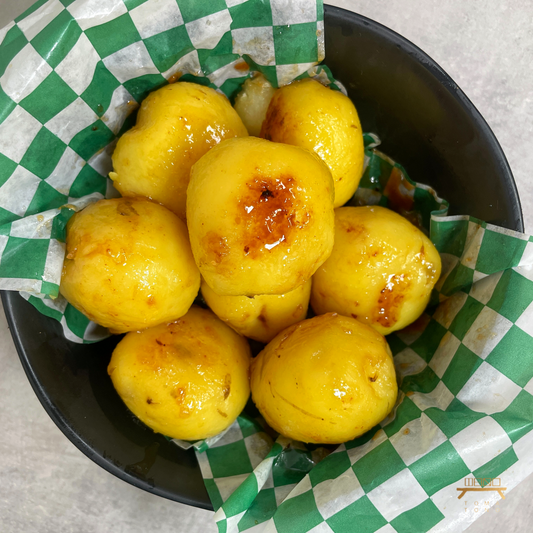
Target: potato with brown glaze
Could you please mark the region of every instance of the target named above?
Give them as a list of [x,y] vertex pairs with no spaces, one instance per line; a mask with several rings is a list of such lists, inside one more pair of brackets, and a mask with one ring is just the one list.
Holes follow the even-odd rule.
[[245,126],[225,96],[208,87],[193,83],[177,82],[152,92],[141,104],[136,125],[125,133],[119,140],[112,157],[114,171],[109,174],[117,190],[125,197],[143,196],[160,203],[185,220],[186,193],[191,166],[210,149],[224,139],[248,135]]
[[345,207],[335,210],[335,244],[331,256],[317,271],[313,278],[311,305],[316,313],[337,312],[357,319],[371,326],[384,335],[403,328],[415,321],[423,312],[429,301],[432,289],[438,280],[441,270],[440,256],[431,241],[421,231],[400,215],[388,209],[377,206]]
[[329,169],[317,156],[301,148],[272,142],[252,137],[224,140],[193,165],[187,196],[187,220],[192,249],[196,262],[207,284],[220,295],[251,296],[263,294],[284,294],[305,283],[330,254],[333,244],[333,183]]
[[364,156],[364,148],[361,124],[355,107],[349,98],[339,91],[333,90],[312,79],[296,81],[277,90],[272,98],[259,136],[270,140],[302,147],[315,153],[330,167],[335,185],[335,208],[344,204],[351,198],[357,188],[363,172]]
[[174,214],[162,206],[145,199],[119,199],[99,200],[73,216],[67,225],[66,252],[60,287],[61,294],[75,307],[92,320],[116,333],[142,329],[179,318],[187,312],[198,292],[200,283],[200,274],[193,260],[185,224]]
[[155,431],[171,438],[196,441],[216,435],[232,424],[244,407],[249,396],[249,380],[250,350],[247,341],[218,319],[211,311],[193,306],[185,316],[171,323],[127,334],[116,347],[108,367],[108,372],[117,392],[127,406],[138,418]]
[[300,322],[278,334],[252,362],[251,379],[252,399],[268,424],[283,435],[301,441],[311,443],[338,444],[360,436],[384,419],[394,407],[398,391],[392,355],[384,337],[372,328],[350,318],[331,313]]
[[309,280],[292,291],[281,295],[258,295],[251,298],[246,296],[225,296],[216,294],[202,279],[201,286],[202,294],[206,302],[215,314],[239,333],[260,342],[267,343],[275,337],[278,333],[291,325],[304,319],[307,314],[311,288],[311,280]]

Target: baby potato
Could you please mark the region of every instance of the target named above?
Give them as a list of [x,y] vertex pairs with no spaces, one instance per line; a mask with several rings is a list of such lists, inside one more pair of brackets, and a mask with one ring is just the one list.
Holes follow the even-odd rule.
[[397,395],[397,385],[392,355],[384,337],[373,329],[354,319],[331,313],[303,321],[288,328],[276,336],[252,362],[251,379],[252,399],[269,425],[284,436],[308,443],[338,444],[360,436],[384,419],[393,408]]
[[246,128],[226,97],[210,88],[193,83],[177,82],[153,92],[142,102],[135,126],[124,134],[119,140],[112,157],[114,171],[109,175],[118,191],[125,197],[143,196],[162,204],[185,221],[186,194],[191,166],[211,148],[225,138],[247,136]]
[[66,252],[60,287],[61,294],[75,307],[92,320],[116,333],[141,329],[179,318],[187,312],[198,292],[200,284],[200,276],[192,255],[185,224],[174,214],[162,206],[145,199],[118,198],[98,201],[73,216],[67,225]]
[[311,288],[311,280],[309,280],[292,291],[281,295],[259,295],[252,298],[245,296],[224,296],[216,294],[202,279],[201,286],[202,294],[206,302],[215,314],[240,334],[266,344],[271,340],[281,331],[291,325],[304,319],[307,313]]
[[327,164],[332,173],[335,185],[335,207],[341,206],[349,200],[357,188],[363,172],[364,156],[364,148],[361,125],[356,109],[350,99],[340,92],[331,89],[312,79],[305,79],[292,83],[277,90],[271,100],[260,136],[270,140],[302,147],[314,152]]
[[317,314],[334,311],[357,319],[371,326],[384,335],[403,328],[415,321],[423,312],[429,301],[432,290],[440,275],[441,269],[440,256],[431,241],[418,229],[403,217],[388,209],[376,206],[344,207],[335,210],[335,244],[331,256],[316,273],[313,279],[311,305]]
[[243,84],[243,88],[236,98],[234,107],[247,129],[249,134],[255,136],[259,136],[261,131],[262,124],[265,119],[268,107],[275,90],[262,74],[258,74],[253,77],[247,79]]
[[187,220],[194,258],[206,283],[220,295],[251,296],[266,294],[284,294],[305,283],[330,254],[333,244],[334,223],[333,202],[333,183],[329,169],[317,156],[301,148],[272,142],[252,137],[224,140],[193,165],[187,196]]
[[174,322],[127,334],[116,347],[108,367],[108,373],[117,392],[129,409],[143,422],[155,431],[172,438],[195,441],[216,435],[232,424],[245,406],[250,392],[249,381],[250,350],[247,341],[218,319],[211,311],[193,306],[187,314]]

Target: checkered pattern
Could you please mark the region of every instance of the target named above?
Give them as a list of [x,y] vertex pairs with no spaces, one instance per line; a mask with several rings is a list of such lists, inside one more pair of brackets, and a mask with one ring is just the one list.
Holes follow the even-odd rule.
[[0,31],[0,253],[0,289],[18,290],[43,313],[62,321],[66,337],[77,342],[93,342],[107,335],[57,296],[64,253],[63,240],[51,235],[62,207],[92,194],[106,195],[111,155],[117,135],[133,125],[133,111],[148,92],[178,78],[211,86],[233,97],[252,70],[261,70],[275,86],[302,76],[332,77],[327,69],[315,66],[324,58],[323,3],[312,0],[287,1],[283,0],[40,0],[25,13]]
[[21,290],[30,293],[44,293],[50,298],[57,298],[59,293],[59,286],[57,281],[60,277],[63,264],[65,227],[72,214],[101,197],[97,192],[79,199],[71,199],[71,202],[59,208],[48,210],[38,214],[16,219],[0,226],[0,254],[5,261],[0,262],[0,275],[3,289]]
[[[438,286],[441,303],[404,330],[388,337],[400,382],[400,393],[396,408],[388,418],[364,436],[341,446],[319,463],[313,456],[314,451],[287,440],[278,441],[268,453],[232,466],[232,462],[243,456],[255,434],[238,439],[239,418],[230,444],[217,454],[206,452],[197,454],[216,513],[220,532],[254,531],[302,533],[313,532],[455,532],[465,530],[479,513],[466,511],[457,489],[465,485],[465,479],[500,478],[508,491],[532,472],[533,413],[533,238],[467,217],[431,217],[431,236],[447,266]],[[497,491],[483,494],[483,501],[493,505],[499,498]]]
[[[374,148],[380,143],[375,136],[366,135],[365,175],[352,204],[381,204],[398,210],[421,227],[427,227],[432,213],[431,236],[442,254],[444,267],[435,301],[441,304],[401,333],[389,337],[401,382],[400,398],[392,416],[368,434],[333,451],[313,449],[280,437],[273,443],[259,422],[242,415],[222,437],[196,444],[199,462],[221,531],[336,532],[392,532],[459,531],[475,518],[458,504],[456,486],[464,477],[501,477],[509,489],[531,472],[533,401],[533,239],[465,217],[442,217],[448,205],[428,187],[411,182],[402,167]],[[275,86],[306,75],[332,81],[328,68],[315,66],[324,56],[322,3],[303,0],[177,0],[42,0],[0,32],[0,288],[18,290],[43,313],[61,321],[68,339],[89,343],[107,335],[57,296],[63,258],[65,225],[74,211],[106,194],[113,140],[132,123],[128,116],[149,91],[178,76],[214,87],[233,97],[251,70],[260,70]]]

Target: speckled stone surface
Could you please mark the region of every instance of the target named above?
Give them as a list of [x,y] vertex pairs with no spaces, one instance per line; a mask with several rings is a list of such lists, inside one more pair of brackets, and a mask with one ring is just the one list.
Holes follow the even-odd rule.
[[[117,533],[168,532],[207,533],[217,531],[212,519],[212,513],[171,502],[139,490],[112,476],[86,458],[60,432],[42,408],[30,387],[17,356],[3,314],[0,318],[0,396],[3,402],[0,417],[0,530],[4,533],[69,533],[110,532]],[[530,141],[533,125],[533,71],[529,65],[533,47],[533,5],[530,1],[516,0],[473,2],[454,0],[375,0],[371,1],[337,0],[330,3],[358,12],[395,30],[420,47],[444,68],[470,98],[493,129],[506,154],[515,177],[523,207],[526,231],[533,232],[533,182],[528,175],[533,164],[533,152]],[[468,529],[468,533],[509,533],[529,531],[533,520],[533,508],[530,503],[533,480],[531,475],[494,508],[483,515]],[[21,13],[33,0],[0,0],[0,28]]]

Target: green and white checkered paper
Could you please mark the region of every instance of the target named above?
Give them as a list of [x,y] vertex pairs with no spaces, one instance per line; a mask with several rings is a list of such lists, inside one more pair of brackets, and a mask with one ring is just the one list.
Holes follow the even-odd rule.
[[[196,452],[221,531],[313,533],[387,533],[460,532],[501,497],[496,491],[471,496],[468,508],[459,496],[464,485],[483,487],[497,477],[508,492],[533,471],[533,237],[496,227],[467,216],[431,218],[431,236],[443,258],[443,273],[437,288],[440,305],[429,309],[414,325],[388,337],[400,382],[400,397],[392,415],[364,436],[341,446],[328,455],[282,438],[269,449],[267,437],[257,422],[241,416],[228,433],[211,448]],[[483,502],[474,506],[474,499]]]
[[[335,450],[305,446],[274,435],[258,421],[243,414],[219,439],[197,444],[197,455],[221,531],[288,532],[389,532],[462,531],[480,513],[465,509],[456,489],[467,479],[501,478],[508,490],[533,471],[533,239],[466,217],[444,217],[447,206],[429,187],[412,183],[402,167],[375,149],[377,138],[366,135],[366,174],[351,204],[387,204],[427,230],[431,217],[431,237],[443,256],[443,274],[434,296],[435,305],[413,326],[389,338],[401,382],[399,403],[392,416],[366,435]],[[116,137],[133,124],[133,110],[148,92],[177,77],[209,85],[233,97],[248,74],[242,57],[251,70],[260,70],[276,86],[303,75],[331,78],[327,70],[315,67],[324,55],[322,2],[278,0],[74,0],[42,0],[0,32],[0,289],[20,290],[40,311],[61,321],[68,338],[77,342],[92,342],[107,335],[57,296],[63,258],[65,225],[71,215],[89,202],[113,193],[106,178]],[[482,495],[492,505],[499,497],[497,492]]]
[[318,64],[324,57],[323,7],[321,1],[289,0],[39,0],[33,7],[0,31],[0,289],[17,290],[43,313],[61,321],[66,337],[75,342],[94,342],[108,335],[102,328],[98,328],[58,295],[64,252],[62,232],[42,231],[41,215],[53,228],[55,217],[62,213],[61,225],[74,213],[80,200],[90,195],[109,196],[115,193],[107,178],[116,137],[133,125],[135,108],[149,92],[177,78],[211,86],[233,98],[251,71],[261,71],[274,86],[285,84],[300,76],[315,75],[323,79],[328,76]]

